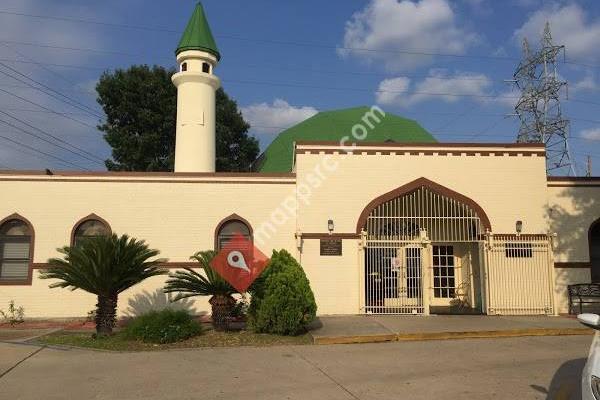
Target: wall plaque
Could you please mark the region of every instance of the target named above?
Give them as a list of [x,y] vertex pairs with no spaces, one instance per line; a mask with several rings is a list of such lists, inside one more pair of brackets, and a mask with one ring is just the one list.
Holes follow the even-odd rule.
[[342,239],[320,239],[320,256],[342,256]]

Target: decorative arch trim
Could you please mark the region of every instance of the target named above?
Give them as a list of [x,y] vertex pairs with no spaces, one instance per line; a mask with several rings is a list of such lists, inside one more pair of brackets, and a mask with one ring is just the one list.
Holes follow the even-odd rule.
[[227,223],[233,221],[237,221],[242,223],[247,226],[252,240],[253,242],[253,230],[252,226],[249,221],[235,213],[233,213],[220,221],[216,227],[214,233],[214,250],[218,250],[218,239],[219,233],[223,226]]
[[22,281],[16,281],[12,282],[0,281],[0,286],[5,285],[32,285],[32,273],[34,264],[33,262],[34,258],[35,238],[35,231],[32,223],[26,218],[17,213],[14,213],[3,219],[0,222],[1,227],[5,222],[12,220],[18,220],[24,222],[28,227],[30,231],[31,235],[30,237],[29,258],[28,276],[26,280]]
[[112,230],[111,226],[106,220],[94,213],[92,213],[82,218],[75,223],[72,228],[70,238],[70,246],[73,246],[75,242],[75,234],[80,225],[90,220],[97,220],[101,222],[108,227],[109,234],[112,234]]
[[433,192],[443,196],[457,200],[471,207],[477,214],[486,230],[492,231],[490,220],[482,207],[470,198],[443,186],[423,177],[422,177],[397,188],[378,197],[371,201],[364,209],[360,215],[356,227],[356,233],[359,234],[366,225],[367,219],[370,213],[378,206],[397,197],[401,197],[414,191],[421,187],[425,187]]

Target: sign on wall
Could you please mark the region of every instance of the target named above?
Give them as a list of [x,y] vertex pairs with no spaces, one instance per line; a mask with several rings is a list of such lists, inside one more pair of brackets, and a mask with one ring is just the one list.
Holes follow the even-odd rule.
[[342,256],[342,239],[320,239],[320,256]]

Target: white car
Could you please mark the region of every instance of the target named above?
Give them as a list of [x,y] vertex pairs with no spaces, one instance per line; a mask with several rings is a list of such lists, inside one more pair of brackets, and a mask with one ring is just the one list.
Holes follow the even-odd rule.
[[583,324],[597,331],[592,342],[586,364],[582,373],[582,378],[581,382],[582,386],[582,400],[600,400],[600,319],[600,315],[586,313],[584,314],[579,314],[577,318]]

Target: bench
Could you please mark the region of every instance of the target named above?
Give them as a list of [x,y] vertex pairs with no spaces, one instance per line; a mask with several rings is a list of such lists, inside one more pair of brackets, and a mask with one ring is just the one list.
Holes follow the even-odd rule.
[[586,284],[580,284],[568,285],[569,303],[569,314],[572,314],[573,308],[577,302],[579,306],[579,313],[583,313],[583,304],[592,304],[596,303],[600,304],[600,284],[590,283]]

